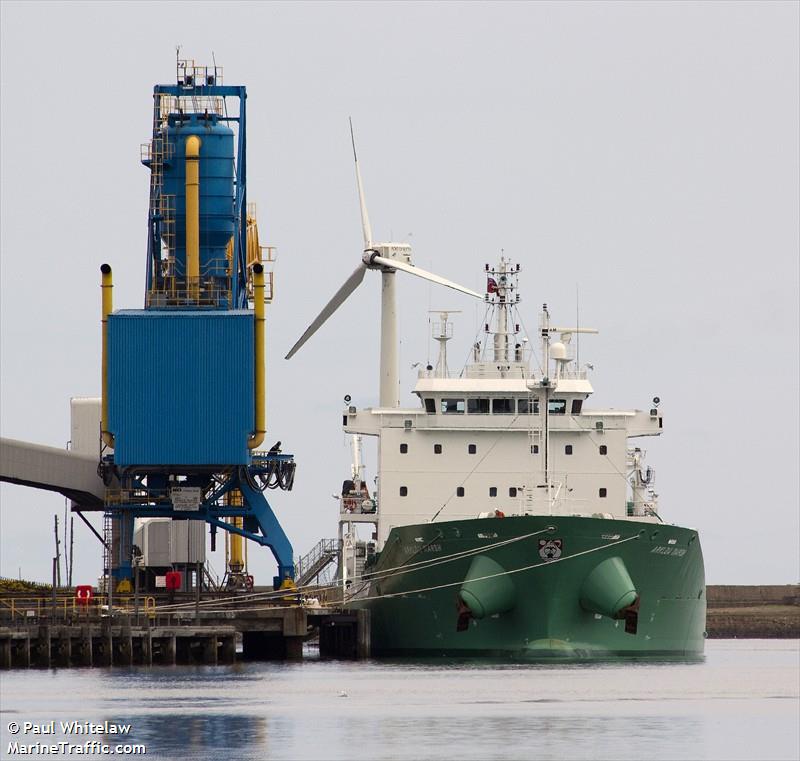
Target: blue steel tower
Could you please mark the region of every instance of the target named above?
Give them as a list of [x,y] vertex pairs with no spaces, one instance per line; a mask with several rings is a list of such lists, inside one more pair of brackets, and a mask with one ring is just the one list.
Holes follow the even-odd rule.
[[150,170],[145,308],[113,311],[111,267],[103,264],[103,387],[101,425],[105,448],[100,469],[108,488],[105,509],[112,526],[111,573],[117,584],[131,576],[132,529],[136,517],[165,517],[209,523],[213,550],[218,528],[269,547],[279,565],[275,585],[290,585],[293,574],[292,548],[263,493],[268,489],[292,489],[295,466],[293,458],[275,447],[268,452],[259,451],[265,437],[265,302],[272,297],[272,278],[265,268],[253,210],[248,208],[246,174],[246,87],[222,85],[222,68],[196,66],[193,61],[178,61],[176,84],[154,86],[153,131],[141,160]]

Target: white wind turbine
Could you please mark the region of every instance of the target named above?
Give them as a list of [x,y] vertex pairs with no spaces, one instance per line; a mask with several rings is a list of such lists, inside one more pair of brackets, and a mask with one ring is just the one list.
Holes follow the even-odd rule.
[[404,243],[374,243],[368,216],[356,151],[351,119],[350,125],[360,206],[364,245],[364,249],[359,266],[338,290],[287,354],[286,359],[290,359],[339,307],[361,283],[367,270],[381,271],[382,285],[380,366],[380,408],[399,407],[398,391],[399,381],[395,272],[399,270],[470,295],[483,301],[483,295],[411,264],[411,246]]

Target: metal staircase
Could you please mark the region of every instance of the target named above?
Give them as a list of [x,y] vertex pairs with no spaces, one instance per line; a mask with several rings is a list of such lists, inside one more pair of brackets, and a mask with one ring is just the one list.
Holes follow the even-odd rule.
[[339,541],[335,539],[321,539],[309,553],[299,559],[295,566],[295,583],[300,587],[308,584],[315,579],[333,562],[339,559]]

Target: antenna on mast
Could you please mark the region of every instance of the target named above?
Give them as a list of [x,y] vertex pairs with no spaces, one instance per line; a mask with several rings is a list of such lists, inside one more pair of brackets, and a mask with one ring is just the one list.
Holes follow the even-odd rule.
[[580,371],[580,340],[579,295],[579,286],[576,282],[576,326],[577,330],[576,347],[576,370]]

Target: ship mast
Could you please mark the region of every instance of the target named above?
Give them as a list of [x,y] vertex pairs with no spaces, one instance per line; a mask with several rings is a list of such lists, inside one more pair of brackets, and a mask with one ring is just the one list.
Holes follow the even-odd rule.
[[512,363],[520,363],[523,359],[520,345],[515,342],[512,356],[512,340],[519,332],[519,325],[513,322],[512,311],[521,300],[517,288],[517,279],[520,269],[519,264],[513,265],[505,257],[501,257],[499,265],[493,269],[486,263],[487,284],[485,301],[495,309],[494,322],[494,330],[491,332],[489,322],[484,326],[487,334],[493,333],[492,359],[503,378],[511,368]]
[[552,489],[552,481],[550,469],[550,446],[549,423],[549,401],[550,381],[549,377],[550,359],[550,316],[546,302],[542,307],[541,325],[543,376],[540,383],[543,393],[543,403],[542,407],[543,423],[543,437],[545,484],[547,495],[548,509],[549,515],[553,512]]
[[459,314],[461,310],[431,310],[431,313],[439,314],[439,321],[433,324],[432,336],[439,344],[439,349],[436,367],[435,368],[435,377],[442,378],[447,378],[449,374],[447,359],[447,342],[452,339],[453,335],[452,324],[448,319],[451,314]]

